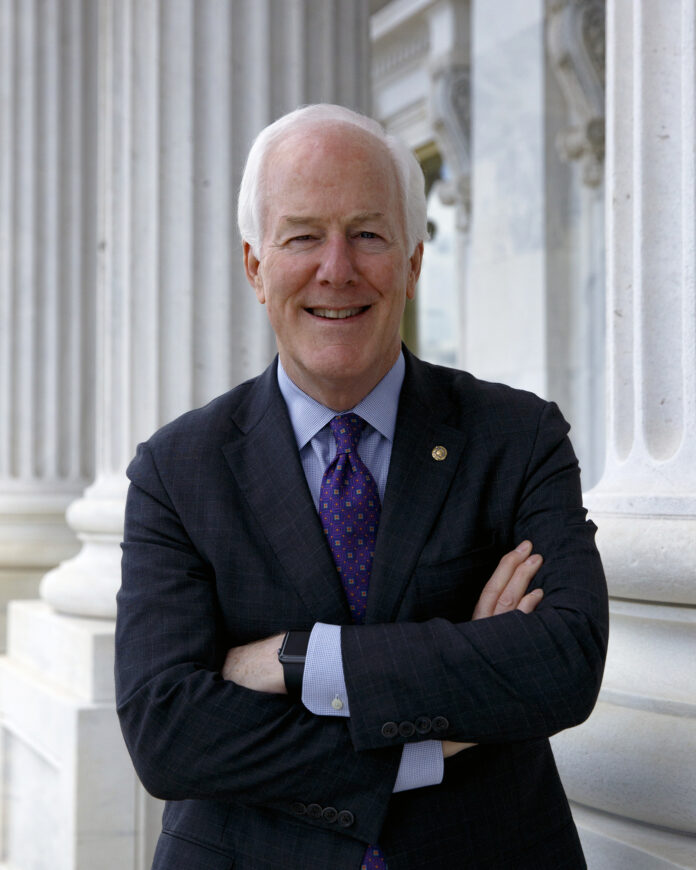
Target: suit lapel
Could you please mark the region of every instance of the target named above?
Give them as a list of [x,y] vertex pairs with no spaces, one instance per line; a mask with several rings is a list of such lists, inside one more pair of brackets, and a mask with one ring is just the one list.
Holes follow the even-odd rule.
[[234,419],[240,431],[238,436],[223,447],[223,453],[267,540],[283,569],[310,612],[313,620],[336,624],[350,622],[350,613],[301,465],[294,435],[285,404],[277,384],[275,362],[255,383],[246,402],[235,411]]
[[[405,351],[407,369],[400,398],[395,435],[368,596],[367,623],[394,622],[408,582],[447,494],[460,461],[467,438],[466,433],[445,423],[452,410],[450,402],[442,393],[436,379],[431,378],[425,365]],[[437,446],[446,449],[445,459],[435,459],[432,452]]]

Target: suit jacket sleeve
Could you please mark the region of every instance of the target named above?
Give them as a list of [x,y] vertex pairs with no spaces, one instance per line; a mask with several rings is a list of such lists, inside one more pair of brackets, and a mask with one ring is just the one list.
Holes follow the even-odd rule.
[[[346,721],[316,717],[284,696],[254,692],[222,679],[220,671],[227,649],[235,643],[222,617],[216,590],[215,567],[195,548],[158,471],[151,447],[142,444],[128,472],[132,482],[128,496],[116,639],[116,681],[117,707],[125,739],[141,781],[153,795],[166,799],[212,798],[248,805],[261,805],[296,815],[298,802],[351,810],[355,823],[338,830],[364,840],[377,839],[399,765],[400,748],[358,754],[351,742]],[[303,814],[299,822],[327,828],[328,822]],[[194,476],[178,483],[185,489],[200,485]],[[259,637],[270,634],[260,629]]]
[[[482,744],[544,737],[585,720],[594,706],[602,675],[608,632],[606,587],[600,559],[594,544],[595,529],[582,506],[578,464],[567,436],[568,426],[555,405],[538,401],[524,415],[536,420],[535,430],[509,434],[509,449],[499,445],[488,451],[489,465],[480,470],[486,488],[450,492],[448,504],[482,500],[478,510],[503,532],[496,558],[527,537],[545,560],[532,585],[544,588],[544,599],[532,615],[513,612],[473,622],[448,619],[446,611],[424,621],[409,603],[408,588],[396,623],[342,628],[342,651],[351,712],[351,732],[355,748],[365,750],[434,736],[399,732],[384,725],[438,720],[439,737]],[[457,513],[443,511],[431,536],[457,540]],[[468,576],[464,567],[451,583],[459,589],[478,583],[468,597],[474,603],[492,564],[477,582]],[[454,572],[455,559],[442,566],[418,565],[414,575]],[[474,463],[481,454],[472,443],[463,460]]]

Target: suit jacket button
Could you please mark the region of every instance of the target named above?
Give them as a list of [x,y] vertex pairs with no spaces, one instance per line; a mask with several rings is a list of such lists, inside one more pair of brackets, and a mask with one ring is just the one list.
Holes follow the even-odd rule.
[[413,723],[409,721],[402,721],[399,726],[399,731],[400,735],[406,738],[411,737],[415,732],[415,727]]
[[333,807],[325,807],[322,813],[322,816],[324,820],[330,823],[336,822],[338,815],[338,811]]
[[298,801],[293,803],[290,808],[292,813],[298,815],[304,815],[307,809],[304,803]]
[[415,729],[418,734],[422,735],[426,734],[430,732],[432,728],[432,722],[430,718],[426,716],[420,716],[415,721]]
[[306,813],[308,817],[314,819],[318,819],[322,817],[322,807],[315,803],[310,803],[306,809]]
[[391,721],[383,724],[381,731],[382,735],[386,738],[393,738],[399,733],[399,729],[396,723]]
[[447,718],[443,716],[435,716],[432,721],[432,729],[434,732],[441,733],[450,728],[450,724]]
[[353,813],[347,810],[341,810],[338,814],[337,818],[338,824],[344,827],[348,827],[354,824],[354,817]]

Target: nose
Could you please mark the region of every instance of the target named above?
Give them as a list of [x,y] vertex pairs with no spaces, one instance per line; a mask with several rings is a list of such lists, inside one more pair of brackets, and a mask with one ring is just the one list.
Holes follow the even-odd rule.
[[352,250],[348,239],[342,234],[337,233],[329,236],[321,247],[320,255],[321,259],[317,272],[317,278],[321,284],[339,288],[345,286],[354,284],[356,280],[356,271],[353,258],[354,254]]

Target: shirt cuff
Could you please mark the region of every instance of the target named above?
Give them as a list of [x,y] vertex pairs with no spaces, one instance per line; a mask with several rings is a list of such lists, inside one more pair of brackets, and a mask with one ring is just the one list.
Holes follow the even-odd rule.
[[428,740],[415,743],[408,743],[404,745],[400,765],[392,792],[397,792],[439,784],[442,780],[444,772],[444,763],[441,740]]
[[348,717],[350,713],[344,674],[341,647],[341,626],[316,623],[311,632],[306,654],[302,690],[302,702],[307,709],[316,715],[339,716]]

